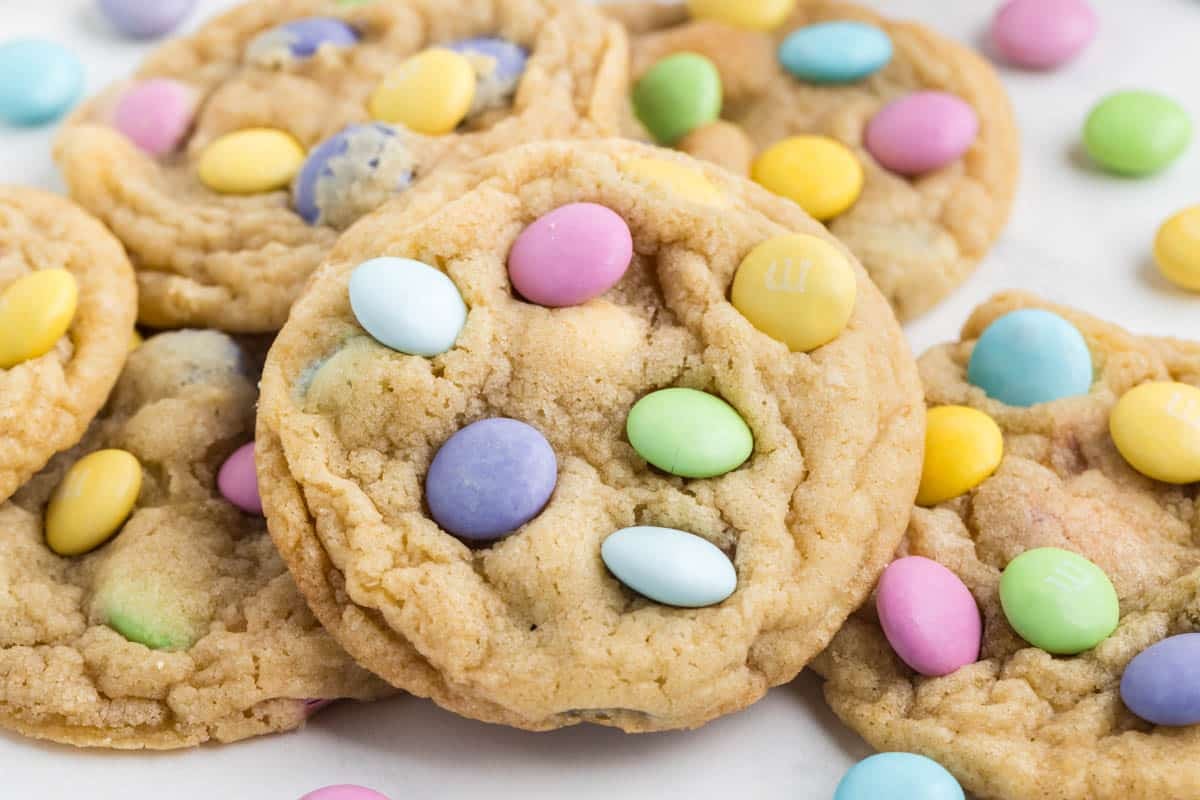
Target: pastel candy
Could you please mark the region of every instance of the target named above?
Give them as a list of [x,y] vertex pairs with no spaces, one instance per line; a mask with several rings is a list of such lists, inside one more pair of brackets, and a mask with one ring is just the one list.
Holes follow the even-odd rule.
[[258,487],[255,465],[255,444],[251,442],[240,447],[226,459],[218,473],[218,487],[223,497],[239,509],[248,513],[258,515],[262,515],[262,504]]
[[628,414],[626,426],[628,438],[637,453],[650,463],[668,473],[689,478],[710,478],[725,474],[741,466],[753,452],[754,442],[752,432],[737,411],[722,399],[706,392],[685,388],[669,388],[650,393],[637,402]]
[[313,56],[323,47],[345,48],[355,45],[359,40],[359,33],[341,19],[326,17],[308,17],[287,22],[256,37],[248,46],[247,57],[252,61],[268,64],[286,63],[293,60],[303,60]]
[[1148,91],[1124,91],[1109,95],[1096,105],[1089,114],[1085,123],[1083,138],[1087,153],[1097,164],[1114,173],[1136,177],[1150,175],[1167,167],[1185,151],[1192,137],[1192,123],[1186,111],[1175,101],[1161,94]]
[[877,754],[858,763],[847,772],[835,791],[834,800],[964,800],[965,795],[960,785],[948,771],[936,762],[923,756],[909,753],[890,752]]
[[432,461],[426,477],[426,500],[433,517],[442,528],[464,540],[489,541],[509,535],[538,515],[548,502],[557,482],[557,461],[553,450],[542,434],[527,424],[509,418],[489,418],[474,423],[458,431],[443,444]]
[[161,36],[176,28],[195,6],[195,0],[99,0],[99,7],[112,24],[126,35],[137,38],[147,38]]
[[721,550],[705,539],[690,533],[670,528],[647,526],[637,526],[616,531],[605,539],[601,548],[602,559],[609,570],[622,584],[654,601],[674,607],[695,608],[710,606],[724,601],[736,590],[737,574],[733,564]]
[[937,91],[921,91],[903,97],[888,104],[875,114],[867,125],[864,138],[866,148],[879,163],[888,170],[907,176],[918,176],[944,167],[962,157],[974,143],[979,131],[979,120],[974,108],[955,95]]
[[433,136],[450,134],[463,122],[472,109],[477,89],[476,71],[470,60],[460,53],[444,48],[432,48],[410,57],[386,76],[369,99],[369,110],[373,119],[402,125],[417,133]]
[[928,410],[924,464],[916,503],[922,506],[933,506],[958,497],[975,488],[994,473],[1001,463],[1004,447],[1002,431],[991,417],[975,409],[962,406],[941,406]]
[[434,357],[452,348],[466,322],[467,308],[457,287],[444,273],[422,262],[404,258],[382,257],[362,263],[353,271],[349,283],[349,294],[353,313],[365,330],[380,343],[400,352],[415,356]]
[[633,93],[633,105],[637,117],[660,145],[673,145],[690,132],[716,121],[722,108],[723,92],[720,76],[716,67],[709,59],[694,53],[679,53],[664,58],[654,64],[636,84]]
[[1151,723],[1164,726],[1188,726],[1200,724],[1200,633],[1187,633],[1169,637],[1154,644],[1134,657],[1126,667],[1120,683],[1121,700],[1134,714]]
[[94,602],[106,624],[128,640],[154,650],[179,651],[188,649],[202,634],[200,621],[189,618],[188,611],[195,606],[197,599],[191,591],[181,591],[169,576],[144,573],[126,563],[112,575],[101,581],[96,591]]
[[300,800],[389,800],[387,797],[373,790],[360,786],[343,784],[324,787],[304,795]]
[[1002,608],[1009,623],[1018,634],[1032,645],[1053,654],[1072,655],[1094,648],[1114,631],[1119,621],[1119,603],[1114,587],[1102,570],[1083,556],[1058,548],[1044,547],[1025,551],[1010,562],[1001,575],[999,591]]
[[997,51],[1010,63],[1033,69],[1050,69],[1061,65],[1077,56],[1094,39],[1098,26],[1098,17],[1086,0],[1010,0],[997,11],[991,26],[991,39]]
[[253,128],[229,133],[220,137],[205,148],[197,167],[199,179],[210,189],[221,194],[244,195],[266,193],[287,187],[304,163],[305,153],[299,143],[289,134],[279,130],[267,128]]
[[592,203],[572,203],[545,214],[525,228],[512,246],[508,258],[509,276],[516,291],[531,302],[550,307],[561,307],[579,305],[603,294],[619,281],[631,264],[633,253],[632,234],[626,221],[607,207]]
[[1154,244],[1154,256],[1160,272],[1174,284],[1191,291],[1200,292],[1200,204],[1179,212],[1168,219],[1159,229]]
[[795,7],[797,0],[687,0],[687,5],[692,18],[700,20],[711,20],[746,29],[767,31],[775,29],[785,21]]
[[51,351],[70,328],[78,306],[78,284],[73,274],[63,269],[45,269],[30,273],[9,284],[0,295],[0,369],[9,369],[19,364],[42,356]]
[[1011,406],[1026,407],[1089,393],[1093,378],[1093,367],[1090,351],[1082,335],[1071,323],[1054,313],[1038,309],[1021,309],[995,320],[983,333],[975,346],[970,359],[967,376],[970,383],[984,390],[989,397]]
[[476,37],[453,42],[445,47],[464,56],[474,65],[477,81],[475,95],[469,117],[490,109],[504,107],[510,103],[526,70],[529,52],[515,43],[499,37]]
[[886,66],[892,58],[893,46],[890,37],[879,28],[869,24],[853,21],[833,21],[804,26],[791,33],[781,44],[778,51],[779,61],[790,73],[801,80],[817,83],[848,83],[866,79]]
[[19,39],[0,44],[0,120],[14,125],[31,126],[50,122],[61,116],[79,100],[84,88],[84,68],[79,59],[70,51],[56,43],[37,39]]
[[1111,412],[1109,427],[1115,446],[1129,464],[1146,476],[1156,480],[1179,485],[1200,482],[1200,388],[1179,382],[1162,381],[1142,384],[1124,394]]
[[343,229],[380,205],[390,197],[411,185],[415,167],[415,161],[407,132],[381,122],[350,126],[321,143],[310,152],[293,185],[293,207],[310,225],[328,225]]
[[936,561],[918,556],[910,556],[893,562],[884,572],[878,585],[876,606],[881,625],[892,648],[907,665],[920,674],[934,677],[947,675],[978,660],[983,629],[980,614],[974,598],[958,576]]
[[719,205],[725,201],[722,193],[703,172],[696,168],[661,159],[643,157],[627,162],[623,168],[628,175],[657,193],[684,197],[693,202],[705,205]]
[[198,96],[191,87],[178,81],[161,78],[134,83],[121,97],[113,111],[112,125],[146,153],[156,157],[167,155],[179,148],[191,126]]
[[47,544],[55,553],[65,556],[75,556],[89,552],[103,544],[119,530],[132,511],[142,485],[142,468],[136,457],[124,450],[108,449],[93,452],[77,461],[65,474],[51,498],[46,510],[45,521]]
[[764,151],[753,163],[751,174],[755,181],[769,190],[793,201],[819,221],[828,221],[848,211],[861,195],[865,178],[863,169],[856,155],[839,141],[825,136],[805,135],[786,138]]

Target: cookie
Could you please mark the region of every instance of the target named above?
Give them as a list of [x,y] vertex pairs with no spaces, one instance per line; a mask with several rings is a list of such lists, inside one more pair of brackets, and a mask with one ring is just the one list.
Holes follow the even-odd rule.
[[[752,178],[797,202],[825,223],[859,258],[903,322],[922,314],[964,281],[1000,235],[1009,214],[1018,182],[1019,136],[1009,100],[993,69],[972,51],[917,24],[888,20],[869,10],[845,3],[802,2],[785,21],[768,31],[739,28],[711,18],[690,20],[685,6],[635,3],[616,6],[609,12],[631,27],[635,112],[626,127],[635,138],[654,138],[661,113],[685,124],[663,131],[687,134],[667,143]],[[695,70],[715,82],[720,102],[691,117],[705,90],[668,71],[669,83],[654,93],[654,78],[680,58],[696,59]]]
[[260,484],[273,537],[318,617],[361,663],[396,685],[469,717],[537,731],[590,721],[634,732],[694,727],[759,700],[769,687],[791,680],[863,598],[899,539],[919,472],[922,426],[916,374],[894,316],[851,255],[800,209],[733,175],[671,151],[617,141],[533,144],[440,177],[389,204],[348,231],[298,304],[267,359],[258,429]]
[[325,0],[261,0],[240,6],[210,22],[192,36],[169,42],[149,57],[132,81],[115,86],[76,113],[56,143],[56,157],[74,197],[109,225],[126,246],[138,271],[141,323],[158,328],[201,326],[236,332],[277,331],[306,280],[344,228],[368,210],[439,169],[532,140],[613,134],[620,118],[629,53],[623,31],[590,8],[570,0],[374,0],[352,4]]
[[[825,695],[839,717],[881,751],[914,751],[943,763],[976,797],[1002,800],[1038,797],[1087,800],[1193,797],[1200,788],[1200,772],[1193,766],[1200,742],[1194,683],[1183,666],[1154,674],[1196,630],[1200,585],[1197,502],[1200,473],[1200,401],[1200,343],[1136,336],[1082,313],[1020,293],[999,295],[976,311],[963,330],[961,342],[933,349],[919,361],[930,410],[929,453],[921,489],[929,506],[916,509],[898,560],[884,575],[876,602],[851,619],[813,666],[826,677]],[[1042,361],[1021,354],[1009,369],[1049,377],[1090,361],[1083,386],[1061,382],[1051,388],[1057,400],[1029,405],[1010,405],[992,397],[1020,382],[995,383],[990,358],[1017,341],[1016,330],[1038,343]],[[906,583],[905,572],[924,574],[926,586],[960,586],[976,632],[948,638],[938,631],[966,631],[957,590],[928,595]],[[934,491],[947,475],[987,452],[974,476],[951,491]],[[972,413],[1003,434],[1003,456],[965,419]],[[933,414],[958,408],[957,433],[938,433]],[[929,601],[935,602],[937,624],[914,636]],[[1162,707],[1144,699],[1149,687],[1172,711],[1192,719],[1162,718]],[[1086,343],[1082,356],[1075,354],[1074,332]],[[1176,475],[1164,469],[1169,463],[1185,469]],[[953,457],[943,447],[958,437]]]
[[0,509],[0,725],[29,736],[82,746],[167,749],[214,741],[226,742],[299,727],[320,701],[343,697],[370,699],[387,688],[355,665],[314,620],[273,547],[261,515],[240,511],[217,488],[235,489],[254,473],[228,458],[253,435],[255,382],[236,343],[221,333],[192,331],[155,335],[132,354],[109,403],[77,448],[58,456]]
[[0,399],[0,499],[8,497],[57,453],[75,445],[105,401],[123,366],[133,333],[136,299],[133,271],[119,243],[100,224],[64,198],[31,189],[0,186]]

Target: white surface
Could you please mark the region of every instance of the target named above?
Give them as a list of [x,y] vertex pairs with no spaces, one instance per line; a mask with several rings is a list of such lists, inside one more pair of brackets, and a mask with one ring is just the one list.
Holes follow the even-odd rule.
[[[209,747],[178,754],[114,754],[43,745],[0,733],[0,799],[74,800],[80,794],[101,800],[206,800],[232,798],[291,800],[316,787],[343,781],[371,786],[398,800],[472,798],[478,795],[566,800],[626,798],[750,798],[757,800],[828,798],[844,770],[869,752],[864,744],[835,720],[822,703],[817,680],[807,674],[793,685],[778,688],[756,707],[695,732],[630,737],[611,730],[579,727],[550,734],[529,734],[465,721],[411,697],[368,706],[338,705],[320,714],[304,732],[225,747]],[[1101,95],[1123,87],[1152,87],[1174,96],[1200,122],[1200,94],[1194,84],[1200,69],[1200,6],[1193,0],[1093,0],[1103,18],[1099,38],[1081,59],[1060,72],[1044,75],[1004,71],[1025,137],[1021,192],[1008,233],[966,287],[908,331],[916,351],[953,337],[972,306],[996,290],[1021,286],[1113,319],[1137,331],[1200,338],[1200,298],[1170,289],[1157,275],[1150,260],[1150,244],[1157,226],[1170,212],[1200,201],[1200,145],[1196,145],[1165,175],[1137,182],[1094,173],[1077,153],[1078,132],[1087,109]],[[128,72],[147,48],[116,39],[92,11],[91,0],[1,0],[0,38],[27,33],[57,39],[76,49],[88,66],[91,92]],[[891,15],[916,18],[968,42],[979,42],[995,4],[989,0],[868,0]],[[0,181],[62,188],[49,157],[50,129],[19,131],[0,127]],[[232,3],[228,0],[201,0],[201,17]]]

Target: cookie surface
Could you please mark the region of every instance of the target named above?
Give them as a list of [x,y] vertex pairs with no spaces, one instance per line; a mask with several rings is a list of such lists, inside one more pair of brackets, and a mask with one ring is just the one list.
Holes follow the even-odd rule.
[[[623,31],[590,8],[567,0],[382,0],[353,4],[324,0],[258,0],[218,17],[192,36],[170,42],[149,57],[132,82],[114,87],[76,113],[57,142],[56,157],[75,199],[101,217],[124,242],[138,271],[141,322],[153,327],[206,326],[234,332],[277,331],[304,282],[348,223],[389,196],[441,168],[531,140],[612,134],[619,120],[628,49]],[[430,108],[441,101],[440,89],[425,97],[413,94],[430,86],[405,84],[398,66],[430,48],[462,45],[474,37],[501,37],[514,48],[449,56],[454,63],[480,72],[469,117],[450,132],[425,135],[396,122],[380,135],[373,125],[342,142],[332,139],[350,126],[371,123],[389,110],[375,95],[386,83],[411,101],[402,107]],[[329,159],[316,187],[300,172],[290,196],[286,186],[305,152]],[[271,138],[227,140],[225,134],[269,129]],[[319,204],[336,204],[334,213],[317,215]],[[371,177],[353,181],[356,170]]]
[[[1037,797],[1090,800],[1192,797],[1200,790],[1200,771],[1193,766],[1200,747],[1200,727],[1159,728],[1136,717],[1121,701],[1120,682],[1132,658],[1166,637],[1197,630],[1197,600],[1200,596],[1197,484],[1170,485],[1142,476],[1125,461],[1110,435],[1110,417],[1122,395],[1148,382],[1173,381],[1200,387],[1200,343],[1134,336],[1098,319],[1021,293],[998,296],[978,309],[963,330],[961,342],[932,350],[919,362],[930,406],[967,405],[991,415],[1004,433],[1005,456],[996,473],[967,494],[933,508],[917,508],[900,553],[937,560],[965,582],[983,614],[982,652],[978,661],[940,678],[920,678],[894,655],[871,609],[855,615],[813,666],[826,677],[825,696],[840,717],[878,749],[918,752],[946,765],[975,797],[1003,800]],[[1120,623],[1097,647],[1075,656],[1053,656],[1021,639],[1009,624],[999,599],[1000,573],[1019,553],[1042,547],[1060,548],[1086,557],[1107,575],[1120,601]],[[1012,311],[1034,308],[1049,310],[1068,320],[1084,335],[1095,365],[1095,381],[1086,394],[1026,408],[1006,407],[967,382],[965,370],[976,342],[989,324]]]
[[[62,197],[26,188],[0,187],[0,292],[23,278],[44,270],[66,270],[75,280],[76,300],[68,329],[45,353],[0,370],[0,498],[7,498],[57,453],[76,444],[107,397],[123,366],[133,331],[136,308],[136,290],[133,271],[119,243],[100,224]],[[31,338],[35,331],[25,328],[18,335]],[[18,327],[27,326],[29,321],[5,321]]]
[[[888,20],[869,10],[845,3],[802,2],[788,20],[772,33],[741,30],[711,20],[690,21],[683,6],[642,3],[619,4],[609,12],[627,25],[633,36],[632,78],[636,81],[665,56],[683,52],[703,54],[718,68],[724,91],[723,123],[698,130],[678,144],[680,148],[745,175],[754,159],[788,137],[815,135],[838,141],[856,157],[864,172],[861,193],[849,209],[827,220],[831,230],[854,252],[904,322],[923,313],[965,280],[998,237],[1007,220],[1017,185],[1019,158],[1018,134],[1009,100],[992,67],[972,51],[917,24]],[[876,114],[891,102],[927,90],[953,94],[975,110],[979,130],[966,154],[943,167],[912,178],[883,167],[867,147],[865,132]],[[863,23],[885,33],[891,44],[891,59],[870,77],[845,83],[814,83],[799,79],[784,69],[775,53],[791,33],[806,26],[845,21]],[[634,120],[630,128],[634,135],[646,136]]]
[[[344,236],[276,341],[265,368],[258,437],[260,482],[273,536],[318,617],[361,663],[393,683],[466,716],[531,729],[550,729],[586,721],[637,731],[692,727],[746,706],[797,674],[856,606],[895,545],[915,489],[923,428],[912,360],[888,306],[845,250],[801,210],[738,178],[685,156],[624,141],[530,145],[434,180],[361,221]],[[424,486],[435,455],[455,432],[492,417],[511,417],[545,437],[557,461],[557,485],[545,508],[506,539],[469,546],[430,519]],[[832,343],[798,354],[753,327],[726,299],[738,265],[763,241],[788,233],[804,233],[843,260],[858,294],[849,322]],[[565,308],[547,309],[515,297],[505,265],[515,241],[548,213],[579,202],[603,205],[629,224],[635,255],[621,280],[598,299]],[[465,299],[468,316],[453,348],[431,359],[404,355],[379,344],[357,324],[347,287],[359,264],[382,255],[439,265]],[[741,467],[711,479],[682,479],[651,468],[626,438],[626,418],[640,398],[665,387],[701,390],[709,405],[723,398],[753,432],[754,452]],[[737,591],[722,603],[689,609],[669,607],[632,592],[606,571],[600,544],[616,530],[638,525],[681,529],[707,565],[729,558],[736,569]]]
[[[178,332],[153,337],[132,354],[109,403],[77,448],[59,455],[0,508],[0,712],[0,726],[34,737],[82,746],[167,749],[210,741],[228,741],[300,727],[310,710],[307,701],[343,697],[369,699],[387,688],[355,665],[314,620],[273,547],[262,518],[238,511],[216,491],[217,473],[225,458],[253,435],[255,382],[236,343],[217,332]],[[57,487],[72,466],[100,450],[123,449],[141,464],[141,489],[131,515],[112,540],[86,554],[69,558],[57,555],[47,544],[47,510]]]

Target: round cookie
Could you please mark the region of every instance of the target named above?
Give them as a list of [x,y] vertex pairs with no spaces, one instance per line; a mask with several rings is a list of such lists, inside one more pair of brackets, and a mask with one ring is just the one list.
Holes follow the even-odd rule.
[[[615,6],[609,12],[628,25],[633,36],[632,77],[637,82],[664,57],[683,52],[700,54],[715,64],[723,89],[721,120],[693,131],[675,146],[744,175],[766,173],[810,196],[810,212],[823,215],[832,232],[854,252],[903,322],[922,314],[964,281],[1001,233],[1010,211],[1018,179],[1019,139],[1010,101],[992,68],[974,52],[917,24],[888,20],[867,9],[839,2],[801,2],[786,22],[772,32],[741,30],[713,20],[689,20],[684,6],[636,3]],[[784,68],[777,53],[794,31],[821,24],[862,23],[876,36],[882,32],[890,43],[890,61],[866,78],[814,82],[831,53],[861,55],[866,45],[836,39],[827,27],[826,41],[805,44],[805,81]],[[944,124],[931,134],[908,135],[895,121],[895,102],[914,97],[927,103],[935,91],[936,112],[954,114],[961,144],[971,142],[964,154],[941,152],[942,157],[954,156],[942,167],[913,174],[900,174],[895,148],[924,142],[924,156],[952,125]],[[888,139],[877,133],[874,148],[867,134],[881,109],[891,106],[893,123]],[[774,147],[790,137],[822,137],[821,141],[796,144],[790,156]],[[930,115],[914,106],[900,118],[901,124]],[[638,139],[649,135],[634,118],[626,127]],[[799,180],[799,165],[824,170]],[[979,128],[970,140],[971,111]],[[774,149],[772,161],[760,157]]]
[[55,155],[75,199],[106,222],[124,243],[138,271],[141,322],[152,327],[204,326],[235,332],[270,332],[280,328],[295,297],[343,228],[390,196],[441,168],[537,139],[611,135],[619,125],[628,60],[627,41],[621,28],[575,0],[374,0],[350,4],[326,0],[257,0],[217,17],[191,36],[169,42],[149,57],[132,81],[115,86],[76,112],[57,142]]
[[[1198,483],[1172,485],[1145,478],[1124,459],[1109,431],[1115,407],[1132,389],[1167,380],[1200,387],[1200,343],[1135,336],[1085,314],[1019,293],[1000,294],[977,310],[965,326],[961,342],[933,349],[919,361],[930,407],[965,405],[991,416],[1003,431],[1005,455],[996,472],[965,494],[930,508],[916,508],[900,555],[920,556],[940,563],[967,586],[982,616],[982,653],[944,677],[921,677],[894,654],[870,604],[851,619],[813,666],[826,678],[825,695],[838,716],[877,749],[919,752],[945,765],[974,796],[999,800],[1051,797],[1067,800],[1192,797],[1200,790],[1200,726],[1157,727],[1135,716],[1122,702],[1121,682],[1135,656],[1166,637],[1196,631],[1200,593]],[[1036,548],[1056,548],[1083,556],[1103,571],[1120,601],[1120,619],[1115,630],[1095,647],[1075,655],[1052,655],[1020,638],[1010,623],[1001,599],[1001,573],[1019,555]],[[1086,393],[1024,408],[1003,405],[967,381],[967,365],[985,329],[1012,311],[1049,310],[1073,324],[1085,338],[1095,367],[1095,380]],[[1077,612],[1080,625],[1101,608],[1088,570],[1059,556],[1062,572],[1046,577],[1044,589],[1088,600]],[[1034,622],[1052,623],[1055,605],[1043,599]],[[1191,679],[1177,671],[1171,682],[1186,694]],[[1006,572],[1009,592],[1027,590]]]
[[[161,333],[132,353],[110,401],[77,448],[59,455],[0,508],[0,717],[0,725],[29,736],[82,746],[169,749],[215,740],[224,742],[300,727],[320,699],[376,697],[388,688],[353,663],[312,617],[272,544],[262,517],[241,512],[217,492],[217,474],[225,459],[253,435],[255,381],[237,344],[221,333],[195,332]],[[111,539],[85,554],[65,558],[51,549],[46,533],[61,551],[71,530],[102,518],[124,462],[132,464],[133,512]],[[85,459],[109,459],[92,482],[77,479]],[[56,490],[68,474],[79,493]]]
[[[615,141],[533,144],[444,175],[389,204],[347,232],[295,309],[267,359],[259,421],[259,472],[271,533],[318,617],[359,662],[396,685],[466,716],[537,731],[590,721],[634,732],[693,727],[744,707],[797,674],[863,598],[898,540],[915,490],[923,431],[915,371],[894,316],[851,255],[800,209],[735,176],[678,153]],[[848,320],[830,343],[799,353],[755,328],[726,299],[738,267],[764,242],[791,235],[813,247],[812,283],[824,280],[816,252],[839,265],[857,296]],[[582,204],[620,217],[632,233],[633,257],[621,280],[599,298],[562,308],[545,308],[515,295],[505,266],[514,244],[552,212]],[[390,350],[364,331],[356,281],[383,255],[413,280],[437,264],[466,302],[467,318],[452,348],[430,359]],[[466,540],[454,537],[431,518],[426,482],[458,475],[464,512],[485,494],[511,506],[517,530],[506,535],[443,516]],[[708,450],[720,415],[724,465],[695,464],[706,479],[673,477],[643,460],[658,433]],[[637,424],[630,413],[641,398],[667,388],[706,401],[704,417],[644,406]],[[673,559],[645,560],[650,545],[688,560],[695,581],[670,582]],[[802,262],[774,274],[789,293],[805,294]],[[547,443],[557,466],[546,505],[543,467]],[[569,252],[587,231],[574,227],[560,242]],[[572,249],[592,259],[601,251],[594,243]],[[664,468],[689,473],[682,459],[661,461]],[[754,436],[751,456],[741,450],[747,434]]]
[[[0,500],[7,498],[60,451],[75,445],[104,403],[124,363],[133,331],[136,311],[136,290],[132,268],[120,245],[104,227],[64,198],[32,189],[0,186],[0,349],[5,361],[0,367]],[[40,281],[48,270],[64,270],[70,277],[56,275],[46,284],[30,285],[29,278]]]

